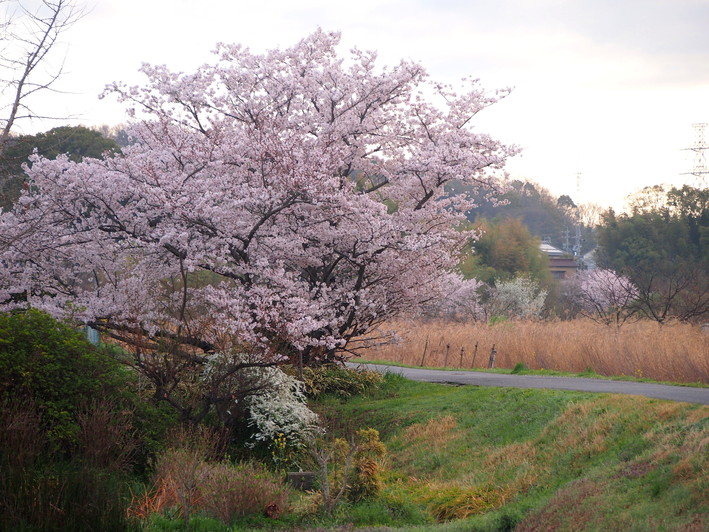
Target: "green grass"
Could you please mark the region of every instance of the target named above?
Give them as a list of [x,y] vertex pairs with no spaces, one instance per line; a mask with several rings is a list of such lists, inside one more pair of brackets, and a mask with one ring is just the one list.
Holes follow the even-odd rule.
[[[397,375],[388,375],[386,387],[377,394],[343,401],[332,398],[319,403],[321,410],[341,420],[340,428],[369,426],[378,429],[388,450],[386,487],[379,506],[387,509],[387,500],[407,501],[409,512],[394,520],[376,517],[374,510],[362,510],[369,519],[350,517],[355,526],[385,525],[410,530],[513,530],[560,530],[701,530],[709,526],[709,407],[634,397],[559,391],[445,386],[407,381]],[[426,524],[406,520],[416,506],[432,521]]]
[[[195,519],[190,530],[384,530],[427,531],[587,530],[674,531],[709,529],[709,407],[628,396],[561,391],[449,386],[409,381],[394,373],[385,374],[383,386],[352,398],[325,394],[312,406],[328,418],[334,432],[343,435],[364,427],[376,428],[387,448],[382,491],[375,499],[357,503],[343,502],[330,516],[314,513],[311,495],[301,494],[293,502],[295,509],[276,520],[254,515],[227,526],[204,518]],[[145,530],[179,530],[181,524],[175,515],[171,519],[154,517]]]

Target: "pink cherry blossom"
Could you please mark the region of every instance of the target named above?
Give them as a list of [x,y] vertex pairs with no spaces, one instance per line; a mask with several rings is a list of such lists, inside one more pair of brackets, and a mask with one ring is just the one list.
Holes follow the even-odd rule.
[[319,30],[291,48],[256,54],[241,46],[219,45],[214,64],[206,64],[191,74],[173,72],[164,67],[144,65],[147,83],[139,88],[112,84],[105,93],[116,95],[138,119],[129,131],[135,142],[118,155],[76,163],[63,156],[51,161],[35,157],[27,173],[30,186],[14,210],[0,219],[0,295],[27,293],[27,303],[58,316],[69,315],[136,346],[141,353],[155,352],[169,339],[183,356],[248,349],[265,362],[301,354],[306,361],[327,359],[356,348],[356,340],[384,321],[447,294],[458,248],[471,234],[456,229],[473,203],[462,197],[447,197],[445,185],[456,179],[492,193],[507,158],[518,151],[474,130],[474,116],[506,95],[507,90],[489,94],[475,81],[465,80],[459,90],[431,82],[421,65],[404,61],[393,67],[377,67],[375,53],[353,50],[343,58],[336,52],[340,35]]

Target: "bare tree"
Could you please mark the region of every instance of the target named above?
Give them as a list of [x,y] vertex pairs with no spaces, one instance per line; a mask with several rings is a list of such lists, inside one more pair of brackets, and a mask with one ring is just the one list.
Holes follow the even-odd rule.
[[0,129],[0,154],[16,121],[31,118],[58,118],[40,115],[34,111],[27,101],[38,92],[55,90],[53,86],[63,73],[63,64],[50,69],[49,60],[53,51],[58,47],[60,36],[72,26],[83,14],[83,10],[79,8],[73,0],[43,0],[39,3],[20,0],[0,0],[0,6],[4,7],[4,18],[0,23]]
[[637,306],[646,317],[661,324],[674,319],[681,321],[698,322],[703,322],[709,314],[709,275],[706,268],[706,263],[690,264],[679,261],[674,261],[663,268],[647,268],[637,267],[628,269],[638,281]]
[[600,223],[602,214],[604,210],[600,205],[593,203],[587,203],[583,204],[580,204],[577,211],[578,219],[581,224],[587,227],[595,227]]

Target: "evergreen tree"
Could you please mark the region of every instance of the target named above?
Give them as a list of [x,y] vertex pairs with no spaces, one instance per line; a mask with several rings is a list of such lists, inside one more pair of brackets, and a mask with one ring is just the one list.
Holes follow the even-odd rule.
[[647,187],[632,197],[630,213],[616,214],[612,209],[606,212],[598,229],[598,263],[602,267],[614,270],[627,276],[638,289],[637,304],[645,315],[660,322],[673,318],[684,320],[702,320],[709,314],[709,189],[698,189],[687,186],[666,191],[661,187]]

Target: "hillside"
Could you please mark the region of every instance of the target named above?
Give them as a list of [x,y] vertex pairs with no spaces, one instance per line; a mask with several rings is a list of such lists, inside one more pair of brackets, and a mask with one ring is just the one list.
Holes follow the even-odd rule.
[[[321,410],[339,421],[339,429],[368,426],[378,429],[388,450],[386,487],[382,496],[383,513],[417,515],[411,504],[430,518],[431,523],[407,530],[706,530],[709,525],[709,477],[705,474],[709,465],[709,407],[633,397],[565,392],[448,386],[410,382],[390,374],[385,391],[374,397],[358,397],[345,402],[332,399],[321,403]],[[368,522],[353,523],[357,526],[387,524],[387,520],[369,513]]]

